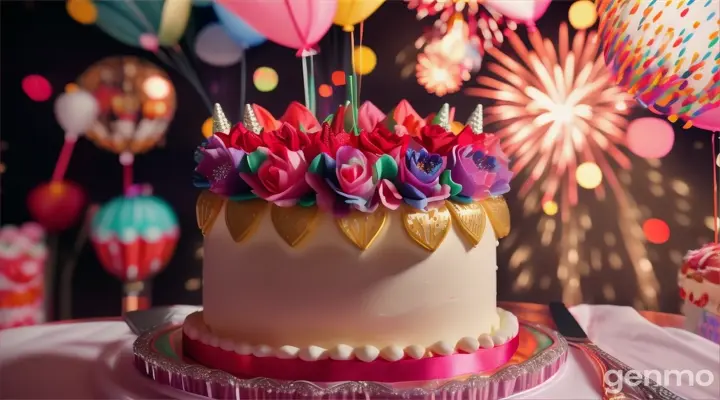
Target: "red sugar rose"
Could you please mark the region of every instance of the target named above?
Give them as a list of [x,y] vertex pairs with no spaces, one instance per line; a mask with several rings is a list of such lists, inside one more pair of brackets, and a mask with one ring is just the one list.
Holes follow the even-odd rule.
[[287,123],[283,123],[279,130],[271,131],[263,131],[260,136],[265,146],[272,151],[285,148],[291,151],[300,151],[310,143],[310,139],[306,134]]
[[283,115],[280,119],[281,122],[287,123],[299,130],[310,133],[318,131],[320,128],[320,124],[312,113],[304,106],[294,100],[288,107]]
[[249,153],[254,152],[258,147],[263,146],[263,142],[261,136],[247,129],[241,124],[236,124],[231,130],[230,135],[229,133],[231,147],[239,149]]
[[468,145],[472,145],[474,150],[480,150],[484,151],[486,148],[488,137],[485,133],[475,134],[470,127],[465,127],[456,137],[456,145],[463,147]]
[[358,136],[344,131],[341,126],[339,130],[333,129],[329,124],[323,124],[321,130],[315,134],[308,135],[311,139],[311,143],[304,150],[305,155],[309,164],[319,153],[325,153],[333,157],[334,157],[340,147],[347,146],[357,147]]
[[381,125],[377,125],[372,131],[368,132],[364,131],[360,133],[358,147],[364,152],[376,155],[388,154],[394,157],[404,153],[409,143],[410,136],[406,135],[401,136]]
[[456,146],[458,141],[456,135],[450,131],[448,131],[442,127],[435,125],[427,125],[422,127],[420,133],[420,137],[417,138],[424,148],[430,153],[445,155],[449,154],[453,147]]

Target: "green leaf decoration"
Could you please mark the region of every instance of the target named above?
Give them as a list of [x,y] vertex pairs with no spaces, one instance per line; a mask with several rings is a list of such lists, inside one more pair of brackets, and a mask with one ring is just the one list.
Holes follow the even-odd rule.
[[377,160],[374,166],[373,171],[373,178],[375,182],[377,182],[382,179],[394,180],[398,173],[398,167],[396,162],[390,155],[384,154]]
[[323,154],[318,154],[312,161],[308,167],[308,172],[315,174],[321,174],[324,168],[323,158]]
[[473,200],[472,198],[460,195],[450,196],[450,200],[453,202],[461,204],[470,204],[474,201]]
[[245,157],[250,173],[256,173],[267,158],[267,156],[264,152],[260,150],[256,150],[256,151],[249,154]]
[[332,124],[332,122],[335,116],[335,114],[330,114],[323,120],[323,124]]
[[300,132],[306,133],[306,130],[302,123],[300,123],[298,128]]
[[445,170],[441,175],[440,179],[440,183],[446,185],[450,186],[450,192],[451,196],[455,196],[459,194],[462,189],[462,185],[455,183],[452,179],[451,175],[451,171]]
[[315,194],[311,194],[299,199],[299,200],[297,204],[302,207],[311,207],[315,205],[316,203],[316,196]]
[[246,193],[244,193],[231,196],[228,198],[231,200],[240,202],[241,201],[245,201],[250,200],[258,198],[257,197],[254,193],[250,192]]

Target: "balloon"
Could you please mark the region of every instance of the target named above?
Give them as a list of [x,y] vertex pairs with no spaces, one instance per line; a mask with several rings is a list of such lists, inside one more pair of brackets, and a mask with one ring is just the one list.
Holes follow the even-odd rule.
[[694,119],[720,105],[720,68],[717,63],[720,58],[720,47],[717,30],[719,18],[716,1],[697,1],[673,0],[660,1],[601,0],[597,6],[600,17],[600,37],[603,43],[604,57],[616,84],[635,97],[642,105],[662,114],[671,116],[673,121],[677,117],[696,123]]
[[113,38],[130,46],[148,48],[141,45],[141,37],[146,38],[150,36],[156,37],[159,44],[165,46],[176,45],[186,29],[192,5],[192,0],[154,0],[152,1],[100,1],[94,2],[97,12],[96,25]]
[[179,235],[177,218],[171,207],[163,200],[157,197],[142,194],[136,195],[130,194],[116,198],[101,207],[92,220],[90,237],[97,255],[103,266],[108,272],[125,282],[143,281],[153,276],[164,268],[172,257]]
[[195,53],[201,60],[211,65],[221,67],[229,66],[235,64],[241,60],[243,53],[243,49],[236,44],[228,35],[225,29],[219,24],[214,23],[205,26],[197,36],[195,44]]
[[68,181],[57,181],[42,184],[34,188],[29,194],[27,200],[27,205],[33,219],[39,223],[44,229],[50,232],[59,232],[69,228],[77,222],[86,203],[86,197],[85,192],[78,184]]
[[260,33],[275,43],[298,50],[298,56],[310,53],[329,29],[332,23],[337,7],[337,1],[317,0],[286,0],[282,1],[248,0],[241,1],[233,0],[217,0],[220,4],[224,5],[227,9],[237,15]]
[[109,57],[93,65],[82,74],[78,82],[80,87],[94,96],[99,108],[99,114],[94,124],[87,130],[86,137],[102,148],[120,154],[126,152],[137,154],[150,150],[161,141],[174,115],[176,104],[176,95],[172,83],[165,73],[152,63],[133,57]]
[[71,92],[66,92],[60,95],[56,100],[54,106],[55,116],[58,122],[67,134],[72,136],[76,136],[85,132],[95,123],[99,113],[98,103],[93,95],[83,90],[78,90]]
[[714,132],[720,131],[720,105],[712,110],[704,112],[692,120],[693,126],[706,130]]
[[237,16],[231,12],[225,7],[217,3],[213,3],[213,7],[217,15],[219,21],[226,31],[236,44],[242,48],[250,48],[262,44],[266,39],[254,29]]
[[511,1],[505,0],[485,0],[483,4],[490,9],[498,12],[508,19],[525,24],[529,26],[534,26],[534,24],[546,11],[550,4],[551,0],[515,0]]
[[354,28],[353,26],[365,20],[373,13],[374,13],[385,0],[337,0],[337,10],[333,22],[334,24],[342,26],[345,31],[352,32]]
[[663,157],[669,153],[673,146],[675,134],[672,125],[664,119],[654,118],[640,118],[631,122],[627,129],[626,139],[628,148],[635,154],[641,157],[655,159]]

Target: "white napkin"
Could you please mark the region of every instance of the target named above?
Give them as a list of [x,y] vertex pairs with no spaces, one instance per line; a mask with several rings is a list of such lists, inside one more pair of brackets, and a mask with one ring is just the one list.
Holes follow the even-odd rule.
[[[570,309],[572,313],[590,337],[599,347],[638,371],[659,371],[657,376],[665,376],[666,371],[669,379],[658,383],[680,395],[692,400],[720,399],[720,346],[690,332],[679,329],[659,327],[648,321],[632,308],[606,305],[579,305]],[[690,374],[695,380],[693,385],[690,381]],[[680,375],[676,374],[677,370],[685,373]]]

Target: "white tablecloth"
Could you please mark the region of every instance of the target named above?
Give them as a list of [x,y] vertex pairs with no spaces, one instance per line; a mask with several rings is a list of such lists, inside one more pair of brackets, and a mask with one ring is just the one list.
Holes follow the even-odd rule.
[[[93,399],[115,397],[107,393],[123,393],[123,398],[168,398],[158,391],[154,383],[144,378],[134,370],[129,358],[119,360],[112,380],[98,384],[98,372],[106,368],[100,360],[109,351],[132,342],[134,336],[123,322],[89,322],[18,328],[0,332],[0,398],[13,399]],[[720,346],[686,331],[655,326],[627,306],[575,306],[572,311],[592,340],[605,350],[640,371],[690,371],[684,375],[684,382],[677,382],[675,373],[670,373],[671,381],[661,383],[689,400],[720,399]],[[601,398],[592,364],[576,350],[571,349],[570,357],[558,376],[539,388],[519,396],[524,399],[566,399],[580,400]],[[689,374],[697,374],[698,382],[691,386],[687,380]],[[97,389],[116,384],[119,391]],[[709,371],[712,382],[704,386],[700,384],[708,380],[708,373],[699,371]]]

